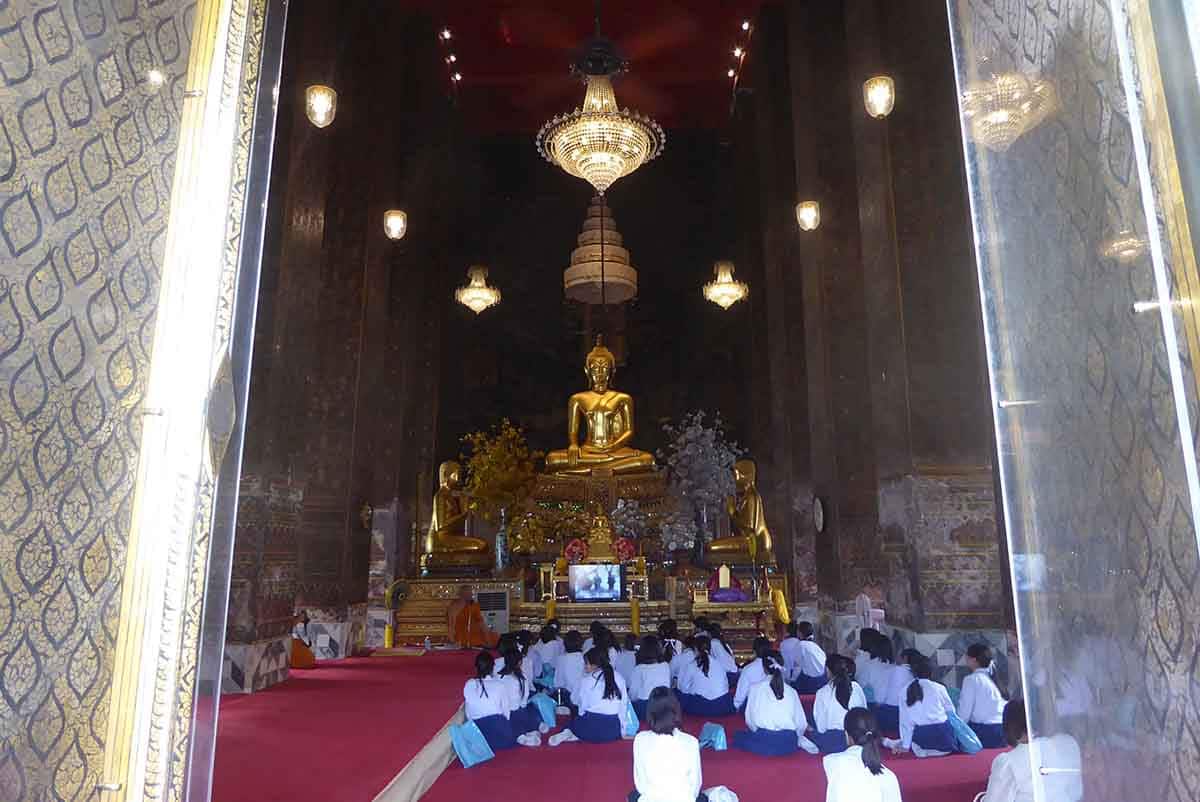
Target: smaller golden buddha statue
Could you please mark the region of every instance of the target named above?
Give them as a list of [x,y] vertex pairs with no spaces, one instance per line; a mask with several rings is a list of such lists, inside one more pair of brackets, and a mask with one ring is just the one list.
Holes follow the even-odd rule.
[[474,567],[485,568],[491,565],[490,547],[487,541],[466,535],[466,527],[469,514],[462,491],[462,468],[456,461],[446,461],[439,468],[439,487],[434,496],[431,522],[425,545],[423,562],[428,568],[447,567]]
[[763,503],[756,487],[756,467],[752,460],[739,460],[733,465],[737,495],[727,500],[727,508],[733,532],[731,536],[714,540],[707,545],[707,563],[712,563],[775,565],[772,539],[765,518]]
[[[615,368],[615,357],[597,337],[597,344],[586,357],[585,370],[591,389],[572,395],[568,404],[568,448],[548,453],[546,464],[550,473],[590,475],[597,468],[607,469],[614,474],[631,473],[650,470],[655,466],[653,455],[630,447],[634,432],[634,411],[632,398],[627,394],[611,389],[610,384]],[[580,424],[582,420],[586,430],[584,441],[580,446]]]

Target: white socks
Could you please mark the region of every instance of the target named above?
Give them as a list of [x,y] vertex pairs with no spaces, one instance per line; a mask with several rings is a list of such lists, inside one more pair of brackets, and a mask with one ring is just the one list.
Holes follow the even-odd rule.
[[570,715],[570,708],[563,706],[558,706],[555,711],[557,716],[566,716]]
[[516,738],[518,744],[527,747],[540,747],[541,743],[541,736],[537,733],[526,733]]
[[550,726],[543,722],[538,725],[538,732],[542,734],[546,734],[550,730]]
[[563,743],[577,741],[581,740],[569,729],[565,729],[547,739],[550,746],[555,747]]

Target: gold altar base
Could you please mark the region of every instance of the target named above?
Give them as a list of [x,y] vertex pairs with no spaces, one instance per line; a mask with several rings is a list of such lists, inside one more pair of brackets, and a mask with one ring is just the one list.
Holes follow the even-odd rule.
[[720,624],[724,638],[732,648],[739,663],[749,660],[753,657],[753,640],[761,633],[772,639],[775,639],[778,622],[773,605],[767,600],[732,603],[718,603],[703,601],[693,601],[691,608],[692,618],[702,617]]
[[445,643],[448,639],[448,608],[464,585],[472,588],[474,592],[504,590],[509,594],[510,613],[519,603],[524,591],[524,583],[521,579],[499,580],[467,575],[453,577],[425,578],[405,580],[406,591],[403,599],[399,601],[392,615],[394,630],[394,641],[396,645],[423,643],[427,636],[435,644]]
[[599,503],[604,510],[612,510],[619,499],[638,501],[641,508],[651,513],[667,502],[668,494],[666,474],[657,470],[625,475],[616,475],[602,469],[597,469],[591,475],[539,474],[533,494],[534,501],[540,503],[572,503],[587,505],[593,502]]
[[423,576],[438,577],[469,577],[476,578],[489,575],[494,567],[494,557],[489,553],[480,554],[466,553],[436,553],[422,555],[420,563]]
[[[576,603],[570,602],[557,602],[555,611],[562,633],[575,629],[586,636],[592,621],[599,621],[621,637],[632,631],[632,604],[627,602]],[[642,601],[639,605],[640,630],[642,634],[653,634],[662,620],[675,617],[676,604],[669,601]],[[546,621],[546,603],[521,603],[510,614],[510,629],[528,629],[536,633]]]

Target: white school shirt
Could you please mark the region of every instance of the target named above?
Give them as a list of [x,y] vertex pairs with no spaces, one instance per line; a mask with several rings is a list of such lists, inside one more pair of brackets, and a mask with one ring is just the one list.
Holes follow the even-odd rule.
[[665,652],[666,647],[669,645],[671,646],[675,655],[680,654],[683,650],[683,645],[680,640],[673,638],[662,638],[662,646]]
[[[1081,753],[1077,742],[1070,735],[1057,735],[1044,738],[1035,738],[1031,744],[1025,743],[999,755],[993,761],[983,802],[1034,802],[1034,774],[1032,762],[1036,760],[1039,771],[1042,766],[1079,769],[1081,764]],[[1078,802],[1083,798],[1082,776],[1076,773],[1055,773],[1041,777],[1046,799],[1056,802]]]
[[584,655],[593,648],[595,644],[593,637],[589,637],[584,640],[581,651]]
[[527,675],[523,683],[514,675],[510,674],[499,678],[508,696],[510,710],[520,710],[529,704],[533,684]]
[[634,785],[640,796],[640,802],[695,802],[700,792],[702,777],[699,742],[695,737],[676,728],[672,734],[665,735],[646,730],[639,732],[635,738],[633,746],[634,762]]
[[890,670],[893,665],[874,658],[869,658],[860,670],[856,670],[856,680],[864,689],[871,688],[874,700],[879,703],[888,690],[888,682],[890,678]]
[[751,691],[754,686],[768,678],[767,672],[763,669],[763,659],[755,659],[743,667],[739,675],[735,691],[734,702],[735,708],[740,709],[746,702]]
[[783,688],[783,699],[777,699],[769,681],[764,681],[755,685],[749,694],[745,712],[745,719],[748,729],[755,732],[759,729],[778,731],[794,731],[799,734],[807,728],[807,720],[800,701],[799,694],[789,685],[785,684]]
[[719,640],[715,639],[711,639],[710,657],[728,673],[738,673],[738,667],[731,651]]
[[530,648],[523,657],[522,664],[522,670],[531,681],[541,675],[542,669],[542,657],[531,648]]
[[915,679],[910,666],[906,664],[892,666],[886,692],[882,699],[877,699],[878,703],[898,707],[905,704],[907,689]]
[[650,694],[656,687],[665,687],[670,688],[671,682],[670,665],[664,661],[656,663],[640,664],[635,665],[627,685],[632,701],[643,701],[648,700]]
[[547,643],[539,640],[531,646],[531,651],[536,652],[543,665],[548,664],[553,665],[556,658],[565,652],[565,647],[562,640],[557,638]]
[[899,707],[900,739],[903,749],[912,749],[917,756],[928,756],[946,754],[939,751],[914,747],[912,743],[913,730],[918,726],[940,724],[947,721],[949,714],[956,711],[945,686],[927,679],[919,679],[923,694],[923,698],[911,707],[907,703],[907,698]]
[[729,693],[729,686],[727,674],[714,658],[710,656],[709,671],[706,676],[697,664],[693,654],[692,659],[681,667],[678,682],[679,691],[701,696],[709,700],[717,699]]
[[572,698],[578,708],[580,714],[589,713],[600,715],[613,715],[618,716],[623,733],[628,718],[629,697],[626,685],[621,675],[614,672],[614,679],[620,694],[615,698],[604,699],[605,684],[603,671],[598,670],[582,677],[572,694]]
[[583,655],[577,652],[564,653],[555,658],[555,687],[571,690],[577,685],[584,672],[585,665]]
[[856,651],[856,654],[854,659],[855,665],[855,673],[856,679],[861,680],[864,672],[864,668],[871,659],[871,657],[869,653],[860,649]]
[[861,746],[851,746],[843,752],[828,755],[823,758],[823,765],[827,779],[826,802],[902,802],[898,780],[890,770],[884,766],[880,775],[873,775],[863,762]]
[[636,662],[636,653],[631,650],[622,650],[616,652],[615,659],[612,660],[612,665],[617,672],[625,679],[627,686],[631,679]]
[[489,677],[482,680],[470,679],[464,684],[464,711],[467,718],[473,720],[495,715],[509,716],[511,699],[509,690],[503,681],[494,677]]
[[796,674],[792,679],[798,677],[801,673],[810,677],[824,677],[826,673],[826,664],[827,656],[823,649],[811,639],[799,640],[795,666]]
[[670,662],[670,666],[672,678],[678,683],[679,678],[683,667],[688,664],[693,663],[695,658],[695,651],[691,649],[683,649],[677,652]]
[[861,686],[857,682],[851,681],[851,697],[848,707],[843,708],[838,700],[836,695],[835,686],[831,683],[821,688],[817,693],[814,701],[813,714],[813,723],[817,732],[825,732],[831,730],[844,730],[844,719],[848,710],[857,707],[867,708],[865,695]]
[[977,669],[963,680],[957,709],[959,718],[968,723],[989,724],[1001,724],[1003,720],[1003,711],[1006,703],[987,669]]

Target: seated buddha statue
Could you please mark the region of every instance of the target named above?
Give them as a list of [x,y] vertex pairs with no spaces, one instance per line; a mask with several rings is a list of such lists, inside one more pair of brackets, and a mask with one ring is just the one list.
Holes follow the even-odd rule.
[[466,535],[468,512],[461,489],[462,481],[462,468],[456,461],[446,461],[439,468],[439,487],[434,496],[431,522],[425,545],[425,562],[429,567],[446,566],[466,566],[487,567],[491,564],[490,547],[487,541]]
[[727,500],[727,509],[731,523],[732,533],[729,537],[713,539],[706,548],[708,564],[725,563],[771,565],[775,563],[772,540],[765,518],[763,502],[756,488],[756,468],[752,460],[739,460],[733,465],[737,495]]
[[[646,471],[655,467],[653,455],[630,447],[634,432],[634,415],[633,400],[629,395],[612,389],[610,384],[615,368],[615,357],[598,339],[596,345],[588,354],[585,363],[585,373],[589,379],[590,389],[573,395],[568,402],[568,447],[564,450],[551,451],[547,456],[546,463],[549,472],[564,474],[590,474],[594,469],[603,468],[618,474]],[[584,441],[580,445],[580,425],[582,421],[585,431]]]

